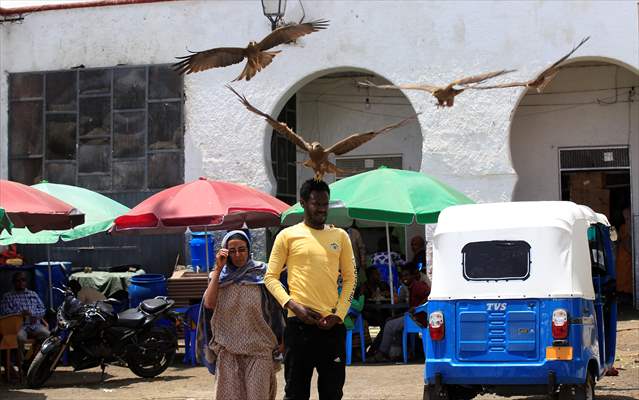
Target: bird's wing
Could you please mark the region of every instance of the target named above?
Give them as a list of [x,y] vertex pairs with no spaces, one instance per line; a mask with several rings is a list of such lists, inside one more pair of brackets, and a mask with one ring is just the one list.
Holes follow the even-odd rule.
[[223,67],[241,62],[246,57],[246,48],[227,47],[225,48],[216,48],[199,52],[193,52],[189,55],[175,58],[182,60],[172,65],[172,69],[181,74],[198,72],[212,68]]
[[550,83],[559,70],[559,65],[568,58],[580,47],[587,41],[588,41],[590,37],[586,37],[568,53],[562,57],[546,69],[533,79],[523,82],[512,82],[501,84],[485,86],[475,86],[471,89],[487,89],[504,88],[522,86],[526,87],[531,86],[535,87],[540,91]]
[[259,110],[249,103],[245,96],[241,95],[229,85],[225,86],[234,93],[239,99],[242,104],[250,111],[266,119],[266,120],[276,131],[284,136],[289,140],[302,149],[310,152],[311,148],[310,144],[292,130],[284,123],[282,123],[273,118],[269,115]]
[[499,84],[490,85],[484,86],[471,86],[465,89],[483,90],[481,89],[497,89],[501,88],[522,87],[526,87],[530,85],[533,81],[534,80],[529,80],[531,81],[524,81],[510,82]]
[[590,36],[583,38],[579,44],[574,47],[571,51],[562,57],[554,63],[541,74],[543,74],[555,68],[560,64],[567,59],[580,47],[587,41],[589,40]]
[[293,41],[305,35],[324,29],[328,28],[328,20],[316,20],[305,23],[283,26],[275,30],[268,35],[260,42],[255,46],[261,51],[267,50],[269,49],[288,42]]
[[359,86],[368,87],[373,87],[379,89],[391,89],[398,90],[402,89],[415,90],[420,90],[427,91],[431,93],[440,88],[439,87],[426,84],[411,84],[389,85],[377,85],[370,81],[366,80],[366,81],[357,82]]
[[342,155],[356,148],[369,141],[379,134],[385,133],[404,125],[410,121],[416,119],[417,114],[397,123],[386,126],[378,130],[362,133],[356,133],[336,143],[327,149],[326,148],[326,153],[333,153],[337,155]]
[[449,85],[453,86],[457,85],[460,86],[465,86],[471,84],[475,84],[480,83],[492,78],[505,74],[515,71],[513,70],[501,70],[499,71],[494,71],[478,75],[467,77],[462,78],[454,81]]

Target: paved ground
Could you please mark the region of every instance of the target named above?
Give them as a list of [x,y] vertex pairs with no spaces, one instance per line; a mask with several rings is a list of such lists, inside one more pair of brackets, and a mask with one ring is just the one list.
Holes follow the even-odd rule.
[[[153,399],[170,400],[176,399],[212,400],[214,380],[204,368],[185,368],[177,364],[155,379],[149,380],[136,377],[128,369],[119,367],[108,367],[106,382],[99,383],[100,375],[99,369],[74,373],[67,367],[56,371],[45,388],[38,390],[30,390],[15,386],[0,386],[0,399],[15,400],[77,400],[149,400]],[[345,388],[344,399],[420,399],[422,391],[423,364],[399,365],[356,365],[347,368],[347,382]],[[639,399],[639,317],[631,320],[621,321],[618,326],[617,366],[621,371],[618,377],[606,377],[597,384],[596,397],[603,400],[622,400]],[[283,373],[279,372],[278,377],[279,400],[283,395]],[[477,398],[483,400],[502,398],[486,395]],[[517,399],[536,400],[540,397],[526,397]],[[312,398],[317,399],[317,393],[313,392]]]

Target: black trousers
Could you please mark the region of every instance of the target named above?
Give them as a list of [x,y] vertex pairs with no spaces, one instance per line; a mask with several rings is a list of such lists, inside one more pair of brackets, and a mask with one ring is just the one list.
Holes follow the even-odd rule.
[[284,400],[307,400],[310,396],[310,389],[313,370],[316,369],[318,374],[318,391],[320,400],[338,400],[342,398],[345,379],[345,328],[343,324],[335,325],[331,330],[323,330],[313,325],[307,325],[297,318],[287,318],[284,342],[285,342],[285,378],[286,382]]

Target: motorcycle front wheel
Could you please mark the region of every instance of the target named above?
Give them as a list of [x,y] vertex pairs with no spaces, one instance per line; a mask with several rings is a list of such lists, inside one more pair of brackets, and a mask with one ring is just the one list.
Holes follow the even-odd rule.
[[52,351],[45,353],[39,351],[31,364],[27,373],[27,384],[29,388],[40,388],[52,374],[52,365],[56,358],[58,353],[57,351]]
[[171,330],[164,328],[160,328],[156,327],[147,332],[142,334],[139,339],[139,348],[127,355],[127,360],[128,366],[131,371],[138,376],[144,378],[152,378],[162,373],[170,366],[174,359],[177,347],[177,339]]

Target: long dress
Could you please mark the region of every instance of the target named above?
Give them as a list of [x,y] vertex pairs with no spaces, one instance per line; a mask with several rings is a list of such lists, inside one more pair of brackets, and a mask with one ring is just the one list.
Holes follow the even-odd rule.
[[273,359],[273,352],[277,347],[277,338],[265,320],[262,309],[262,291],[259,284],[232,284],[218,289],[217,303],[211,322],[214,333],[212,349],[217,355],[216,400],[259,400],[274,399],[276,394],[276,364]]

